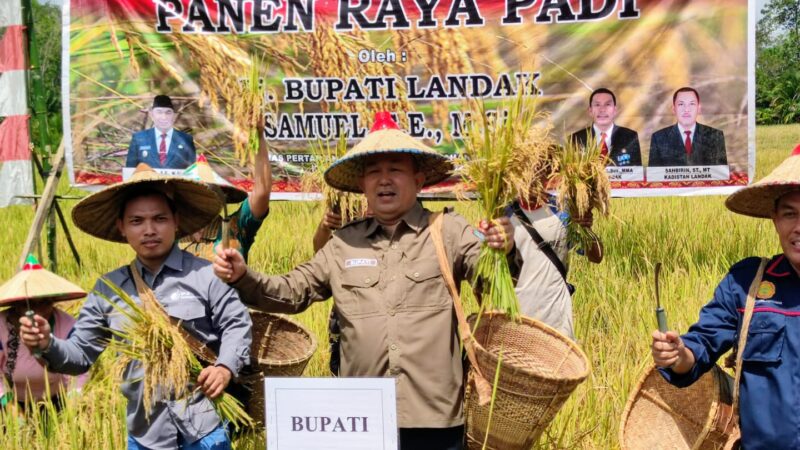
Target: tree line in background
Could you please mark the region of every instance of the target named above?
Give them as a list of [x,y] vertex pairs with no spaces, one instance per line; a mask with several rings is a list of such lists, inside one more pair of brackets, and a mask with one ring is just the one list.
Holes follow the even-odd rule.
[[[757,25],[756,38],[756,120],[758,124],[784,124],[800,122],[800,0],[772,0],[765,5]],[[61,14],[60,7],[37,0],[32,0],[36,35],[40,48],[40,70],[44,80],[48,120],[51,142],[54,147],[60,140],[62,133],[61,92]],[[38,146],[39,131],[33,125],[31,138]]]
[[[39,67],[31,70],[38,70],[43,79],[45,103],[47,110],[47,123],[51,148],[51,152],[55,152],[62,136],[61,83],[61,11],[60,6],[42,2],[42,0],[33,0],[32,5],[35,37],[39,47]],[[40,132],[35,120],[31,120],[31,140],[38,150],[40,141]],[[29,96],[29,105],[34,104]]]
[[757,47],[756,80],[756,120],[758,124],[784,124],[800,122],[800,2],[793,0],[772,0],[762,9],[762,16],[757,25],[756,43]]

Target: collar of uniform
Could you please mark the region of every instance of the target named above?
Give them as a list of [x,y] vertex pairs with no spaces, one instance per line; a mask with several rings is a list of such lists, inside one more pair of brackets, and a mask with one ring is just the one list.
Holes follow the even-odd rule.
[[[411,209],[400,218],[399,222],[405,222],[407,226],[418,234],[427,224],[427,217],[428,211],[423,208],[418,200]],[[379,228],[379,223],[375,218],[371,218],[366,230],[366,236],[372,236]]]
[[795,271],[791,264],[784,254],[780,254],[772,259],[768,264],[765,273],[770,276],[775,277],[784,277],[789,276],[793,273],[795,273]]
[[[176,241],[173,246],[167,258],[159,269],[155,274],[152,274],[154,280],[165,266],[176,271],[182,271],[183,263],[183,259],[182,252],[179,248]],[[135,263],[137,269],[141,274],[146,269],[137,257]]]

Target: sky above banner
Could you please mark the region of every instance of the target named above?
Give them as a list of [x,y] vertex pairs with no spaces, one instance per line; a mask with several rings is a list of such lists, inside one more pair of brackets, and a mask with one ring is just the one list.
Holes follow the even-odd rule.
[[[311,189],[300,180],[314,166],[314,145],[345,135],[351,144],[366,135],[375,111],[391,110],[404,129],[446,154],[457,152],[471,106],[480,101],[489,111],[500,110],[518,94],[535,96],[557,140],[604,143],[609,153],[608,171],[617,196],[723,193],[749,183],[754,165],[751,63],[754,4],[746,1],[550,0],[241,0],[73,0],[70,5],[69,82],[71,172],[74,184],[107,184],[119,179],[131,151],[144,158],[158,152],[155,130],[146,141],[132,137],[153,127],[148,111],[156,94],[170,94],[176,109],[174,129],[192,136],[194,146],[230,181],[248,187],[247,158],[233,145],[245,103],[235,85],[247,82],[255,64],[264,94],[263,113],[277,179],[276,198],[294,198],[298,192]],[[428,191],[446,196],[457,180],[451,180]],[[611,94],[589,97],[598,88],[610,89]],[[675,95],[677,89],[688,86],[695,89]]]

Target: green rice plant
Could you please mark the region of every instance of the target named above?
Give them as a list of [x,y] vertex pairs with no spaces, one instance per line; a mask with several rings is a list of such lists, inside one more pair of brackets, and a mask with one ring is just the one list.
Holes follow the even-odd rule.
[[[539,171],[544,165],[543,161],[553,143],[550,133],[551,127],[544,116],[537,111],[534,99],[523,95],[524,89],[520,89],[520,94],[510,101],[502,103],[496,111],[486,111],[484,103],[477,103],[466,124],[466,135],[463,141],[463,147],[456,161],[457,171],[465,183],[477,196],[477,203],[482,218],[493,220],[502,216],[506,206],[523,194],[527,194],[541,177]],[[519,306],[505,253],[502,249],[495,249],[483,244],[479,256],[473,286],[482,292],[482,303],[486,308],[503,311],[512,319],[519,318]],[[457,191],[462,201],[467,198],[464,191]],[[537,120],[543,121],[545,125],[537,125]]]
[[502,352],[502,345],[498,352],[497,358],[498,358],[494,377],[492,385],[492,392],[489,409],[486,432],[484,437],[484,441],[482,446],[482,450],[486,450],[490,433],[493,414],[501,370],[502,364],[502,358],[503,350]]
[[[605,244],[604,262],[595,265],[580,257],[570,258],[570,279],[578,288],[573,298],[574,332],[593,369],[590,376],[567,401],[535,448],[546,449],[618,449],[620,418],[630,392],[652,359],[649,349],[651,333],[656,327],[652,269],[656,261],[663,262],[661,302],[668,314],[670,329],[685,332],[731,265],[745,257],[755,255],[767,256],[781,252],[772,222],[733,214],[724,207],[725,196],[652,198],[611,198],[612,220],[599,221],[593,229]],[[119,391],[119,379],[111,376],[116,354],[104,351],[91,370],[89,380],[79,395],[68,395],[53,427],[40,426],[8,411],[0,411],[0,449],[65,449],[98,450],[126,447],[125,400]],[[250,252],[249,265],[252,270],[272,274],[282,274],[313,257],[312,237],[319,220],[319,212],[310,202],[274,202]],[[60,230],[57,243],[58,273],[90,291],[101,274],[128,264],[135,254],[128,246],[98,240],[78,231],[71,222],[71,201],[60,201],[83,263],[77,266]],[[757,127],[756,140],[757,154],[756,179],[761,178],[783,161],[800,139],[800,125]],[[0,227],[6,230],[4,245],[0,246],[0,258],[13,263],[0,266],[0,281],[12,276],[35,211],[29,206],[14,206],[0,209]],[[322,341],[326,341],[328,316],[333,302],[318,302],[295,317]],[[305,370],[304,376],[328,377],[328,352],[322,343]],[[476,202],[447,203],[471,222],[485,217]],[[234,435],[234,444],[241,448],[264,448],[262,435]],[[65,196],[82,195],[82,191],[70,188],[64,179],[58,193]],[[60,303],[60,307],[74,314],[80,309],[81,301]],[[466,287],[461,291],[467,313],[479,310],[476,302],[465,299]],[[425,202],[430,209],[441,209],[442,203]],[[39,260],[51,268],[47,255]]]

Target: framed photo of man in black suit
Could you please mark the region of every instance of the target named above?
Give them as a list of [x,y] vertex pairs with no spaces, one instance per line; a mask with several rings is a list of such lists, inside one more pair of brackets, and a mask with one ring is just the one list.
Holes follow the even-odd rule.
[[642,166],[642,161],[638,133],[631,129],[614,124],[618,111],[615,94],[607,88],[598,88],[590,95],[588,111],[593,120],[591,125],[575,132],[570,136],[571,140],[579,145],[585,146],[589,142],[595,142],[602,147],[600,152],[608,156],[609,165],[622,166]]
[[656,131],[651,138],[648,165],[652,167],[687,166],[713,166],[728,165],[724,133],[720,130],[697,122],[697,117],[701,111],[701,107],[699,95],[695,89],[690,87],[684,87],[677,90],[673,95],[673,111],[677,119],[677,123]]

